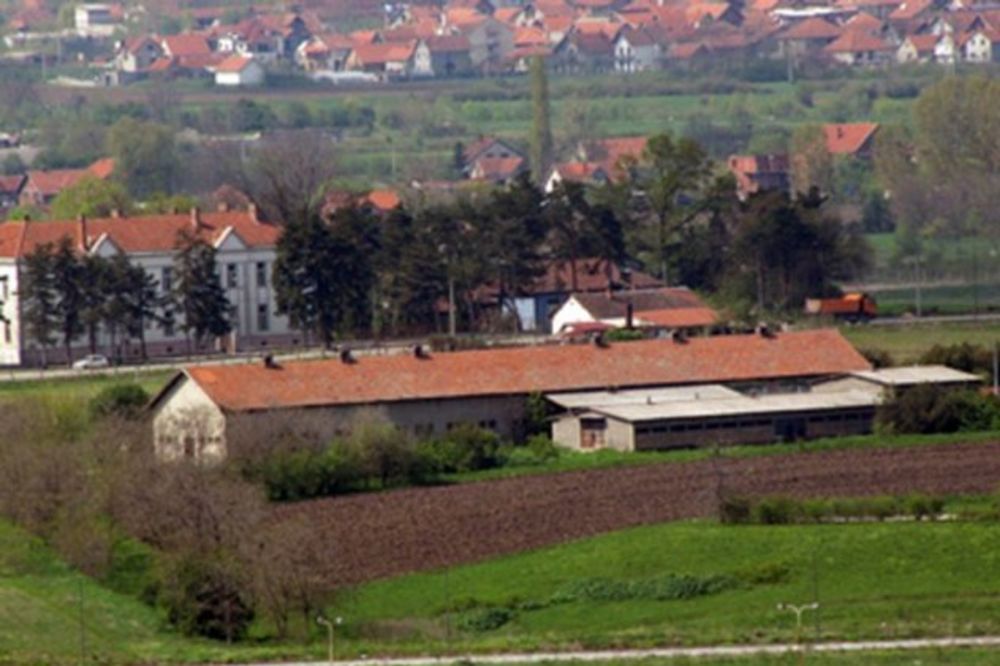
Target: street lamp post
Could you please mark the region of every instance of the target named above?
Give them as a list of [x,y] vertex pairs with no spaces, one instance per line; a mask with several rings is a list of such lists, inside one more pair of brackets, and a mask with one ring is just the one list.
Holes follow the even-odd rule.
[[[810,604],[798,605],[779,603],[776,610],[783,611],[788,610],[796,615],[796,626],[795,643],[800,646],[801,640],[802,617],[804,612],[810,610],[818,610],[820,606],[818,602],[808,603]],[[804,657],[800,652],[800,662]]]
[[328,632],[328,664],[331,666],[334,662],[334,627],[342,624],[343,620],[340,616],[335,617],[333,621],[328,620],[325,616],[319,615],[316,619],[318,624],[327,628]]

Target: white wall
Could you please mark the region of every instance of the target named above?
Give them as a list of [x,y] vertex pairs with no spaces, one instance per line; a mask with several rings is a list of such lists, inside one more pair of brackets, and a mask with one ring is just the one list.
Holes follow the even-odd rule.
[[595,321],[594,317],[572,296],[553,314],[551,332],[556,335],[567,325],[572,323],[589,322]]

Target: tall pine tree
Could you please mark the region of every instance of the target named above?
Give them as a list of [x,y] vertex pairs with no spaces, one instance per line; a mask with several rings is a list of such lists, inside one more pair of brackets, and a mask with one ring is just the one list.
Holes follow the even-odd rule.
[[48,243],[37,247],[25,257],[21,285],[19,293],[23,310],[23,322],[27,335],[41,347],[41,361],[43,366],[47,366],[47,351],[54,341],[54,336],[58,329],[58,299],[53,272],[54,249],[52,244]]
[[532,117],[533,121],[532,130],[530,164],[535,181],[540,184],[545,179],[553,158],[553,143],[550,118],[551,114],[547,76],[544,57],[536,56],[532,58],[530,71],[531,83]]
[[232,330],[230,319],[231,306],[216,270],[216,249],[194,233],[184,230],[178,234],[174,264],[175,281],[173,287],[173,301],[182,317],[181,325],[187,338],[190,351],[192,333],[196,344],[199,348],[206,336],[219,337],[226,335]]

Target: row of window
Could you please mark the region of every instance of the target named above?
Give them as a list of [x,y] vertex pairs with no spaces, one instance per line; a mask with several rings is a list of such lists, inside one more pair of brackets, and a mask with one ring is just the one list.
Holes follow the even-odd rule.
[[[239,288],[239,264],[231,263],[225,265],[224,274],[224,284],[225,288]],[[259,287],[265,287],[269,285],[268,272],[268,262],[255,262],[255,284]],[[161,270],[160,283],[162,292],[167,293],[172,289],[173,283],[173,267],[163,267]]]
[[[635,433],[638,435],[687,432],[692,431],[764,427],[773,426],[774,419],[764,418],[738,420],[680,423],[636,427]],[[862,421],[870,418],[869,414],[854,412],[811,416],[807,419],[810,423],[856,421]]]

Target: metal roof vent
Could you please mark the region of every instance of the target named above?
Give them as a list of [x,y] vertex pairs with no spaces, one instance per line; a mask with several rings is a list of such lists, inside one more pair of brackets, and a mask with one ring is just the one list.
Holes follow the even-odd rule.
[[432,357],[429,351],[423,344],[415,344],[412,350],[414,358],[424,360],[428,360]]
[[265,368],[270,369],[280,369],[280,364],[276,360],[272,354],[266,354],[263,358],[263,364]]
[[357,360],[354,355],[350,348],[345,347],[341,350],[339,355],[340,359],[343,364],[353,364],[357,362]]

